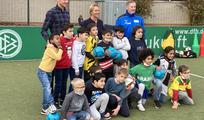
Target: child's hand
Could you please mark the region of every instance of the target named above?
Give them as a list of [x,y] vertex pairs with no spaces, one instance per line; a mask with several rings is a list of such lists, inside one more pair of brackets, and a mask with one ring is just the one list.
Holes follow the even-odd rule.
[[78,76],[79,76],[79,71],[75,71],[75,75]]
[[118,116],[117,115],[120,109],[120,107],[115,108],[117,109],[111,110],[113,111],[112,115],[114,116]]
[[138,80],[136,78],[132,76],[131,78],[135,81]]
[[109,56],[109,52],[106,48],[105,52],[105,56]]
[[135,85],[135,81],[133,81],[133,82],[129,84],[126,88],[127,91],[129,91],[133,89]]
[[94,120],[93,116],[92,118],[91,116],[89,120]]
[[159,66],[156,67],[157,70],[161,70],[162,68]]
[[172,109],[178,109],[178,103],[179,102],[175,101],[173,103]]
[[190,98],[190,103],[194,104],[194,102],[192,98]]
[[54,45],[52,44],[47,44],[47,47],[54,47]]

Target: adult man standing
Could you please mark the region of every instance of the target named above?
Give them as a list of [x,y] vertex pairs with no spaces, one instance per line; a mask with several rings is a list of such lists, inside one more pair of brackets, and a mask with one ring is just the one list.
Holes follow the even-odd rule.
[[116,26],[121,26],[123,27],[125,31],[124,30],[125,37],[130,38],[132,37],[132,32],[134,27],[137,26],[141,26],[143,29],[144,31],[144,21],[142,17],[135,14],[136,10],[136,2],[132,0],[129,0],[126,5],[126,13],[120,16],[116,21]]
[[49,10],[46,14],[46,18],[45,18],[41,33],[43,37],[46,41],[48,40],[49,36],[48,30],[50,30],[50,33],[53,34],[60,34],[62,29],[63,29],[66,24],[70,23],[70,18],[69,13],[66,9],[66,6],[68,6],[68,2],[70,1],[66,0],[57,0],[57,5]]
[[[46,40],[47,43],[50,35],[48,31],[50,31],[51,34],[60,34],[65,25],[68,25],[66,24],[70,23],[70,18],[69,13],[66,9],[67,5],[68,7],[68,3],[69,1],[67,0],[55,0],[57,1],[57,5],[49,10],[50,11],[47,11],[45,20],[44,21],[41,33],[42,37]],[[52,93],[53,91],[54,74],[54,70],[52,73],[52,79],[51,83]]]

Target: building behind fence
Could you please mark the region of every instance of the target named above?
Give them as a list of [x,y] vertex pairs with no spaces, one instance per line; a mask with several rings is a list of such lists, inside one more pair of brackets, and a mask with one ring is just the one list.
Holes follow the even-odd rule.
[[[1,0],[0,3],[0,23],[5,25],[7,24],[11,25],[12,23],[13,25],[20,24],[27,24],[27,23],[29,19],[30,24],[33,25],[41,25],[44,20],[46,12],[52,7],[56,5],[56,0]],[[119,16],[125,13],[125,0],[102,0],[104,1],[99,0],[95,1],[96,0],[70,0],[69,8],[71,21],[73,23],[77,23],[79,15],[82,15],[84,19],[88,18],[89,14],[88,9],[89,9],[89,5],[94,2],[98,2],[101,7],[101,18],[104,22],[105,24],[109,24],[114,25],[117,18]],[[183,5],[181,1],[155,1],[153,2],[152,11],[152,16],[147,18],[145,18],[145,24],[158,25],[189,25],[189,18],[188,9]],[[26,1],[29,1],[29,10],[28,7],[28,2]]]

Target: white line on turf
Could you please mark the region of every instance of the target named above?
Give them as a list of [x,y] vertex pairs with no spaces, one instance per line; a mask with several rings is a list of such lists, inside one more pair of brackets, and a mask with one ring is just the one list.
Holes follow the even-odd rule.
[[191,75],[196,77],[204,79],[204,77],[199,75],[193,74],[191,72]]

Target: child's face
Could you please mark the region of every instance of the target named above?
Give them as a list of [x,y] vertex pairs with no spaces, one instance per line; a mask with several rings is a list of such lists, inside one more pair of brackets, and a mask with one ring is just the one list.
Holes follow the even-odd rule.
[[188,70],[186,71],[180,72],[180,76],[184,79],[189,79],[190,77],[190,72],[191,74],[190,70]]
[[74,87],[73,85],[74,91],[75,93],[79,95],[83,95],[84,93],[85,87],[85,83],[82,81],[77,81],[79,82],[75,83]]
[[111,33],[107,33],[104,35],[102,35],[104,41],[107,42],[111,42],[112,40],[112,34]]
[[122,39],[124,36],[124,32],[117,31],[116,34],[116,36],[120,39]]
[[175,53],[175,51],[173,50],[169,51],[171,52],[166,53],[166,57],[171,60],[174,59]]
[[105,84],[105,78],[101,78],[100,80],[96,81],[94,81],[94,85],[98,88],[99,88],[103,89]]
[[72,38],[74,33],[73,32],[73,28],[69,28],[67,31],[63,31],[64,36],[65,36],[70,39],[71,38]]
[[56,35],[52,38],[54,39],[50,41],[52,45],[53,44],[58,45],[60,44],[60,36],[58,35]]
[[91,36],[97,36],[98,34],[98,30],[96,26],[94,27],[92,27],[90,33]]
[[84,42],[86,41],[89,36],[88,33],[81,33],[83,34],[79,34],[79,39]]
[[122,73],[118,74],[117,72],[116,76],[116,80],[120,83],[124,83],[124,82],[127,77],[128,76]]
[[152,56],[148,56],[145,60],[143,60],[144,65],[146,66],[150,66],[152,64],[153,58]]
[[121,66],[121,68],[129,69],[128,68],[128,64],[127,63],[123,63]]
[[143,34],[143,29],[141,28],[139,29],[135,32],[135,38],[140,39],[142,38]]

